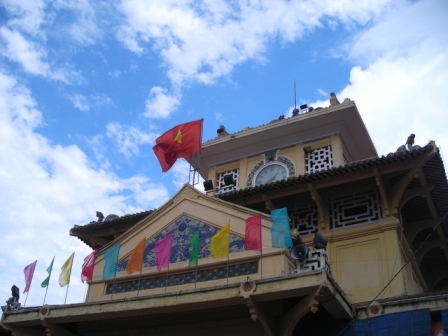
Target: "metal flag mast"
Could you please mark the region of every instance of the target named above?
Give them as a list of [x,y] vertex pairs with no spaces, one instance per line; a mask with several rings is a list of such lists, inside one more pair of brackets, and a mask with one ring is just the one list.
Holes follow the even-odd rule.
[[[188,183],[192,184],[193,188],[196,184],[199,184],[200,175],[198,171],[200,168],[195,169],[195,164],[199,163],[201,158],[198,155],[198,153],[193,153],[190,158],[189,177]],[[202,148],[203,123],[203,117],[201,120],[201,127],[200,142]]]

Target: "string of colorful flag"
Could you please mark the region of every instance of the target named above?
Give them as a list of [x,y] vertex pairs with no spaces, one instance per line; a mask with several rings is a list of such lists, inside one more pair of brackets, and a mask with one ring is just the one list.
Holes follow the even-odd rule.
[[[272,224],[271,235],[272,247],[277,248],[293,247],[288,218],[287,208],[282,208],[271,211]],[[245,249],[262,252],[261,214],[246,219],[245,234]],[[211,238],[210,247],[210,256],[213,258],[228,258],[230,250],[230,220],[229,222]],[[156,242],[154,250],[156,257],[157,270],[161,271],[169,268],[173,235],[173,231],[163,238]],[[120,244],[116,244],[103,252],[105,262],[103,270],[103,280],[113,278],[115,278],[117,269],[120,248]],[[143,238],[134,248],[126,265],[126,273],[131,274],[138,271],[142,271],[146,238]],[[94,267],[97,251],[95,250],[84,259],[81,271],[81,279],[83,283],[92,280]],[[61,268],[61,272],[59,276],[59,285],[63,287],[67,286],[67,294],[71,275],[74,257],[74,252],[64,263]],[[191,250],[188,267],[194,266],[198,266],[200,233],[198,228],[189,240],[191,246]],[[24,294],[29,292],[35,269],[37,260],[24,268],[25,284]],[[54,262],[54,256],[46,271],[48,275],[40,286],[48,290]]]

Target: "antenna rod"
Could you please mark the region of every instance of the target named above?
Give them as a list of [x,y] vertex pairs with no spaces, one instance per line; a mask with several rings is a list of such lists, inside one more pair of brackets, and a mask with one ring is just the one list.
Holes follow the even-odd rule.
[[294,79],[294,102],[295,104],[294,109],[296,109],[296,82]]

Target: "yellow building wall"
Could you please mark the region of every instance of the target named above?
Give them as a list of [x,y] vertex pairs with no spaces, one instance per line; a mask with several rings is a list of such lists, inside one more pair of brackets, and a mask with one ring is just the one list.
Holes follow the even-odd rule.
[[[333,166],[339,166],[344,164],[344,156],[349,159],[348,155],[341,138],[339,135],[332,135],[332,136],[314,141],[305,143],[301,143],[287,148],[280,149],[278,155],[286,157],[293,162],[295,169],[295,176],[306,174],[305,165],[305,158],[304,147],[310,146],[313,149],[329,146],[332,146],[333,162]],[[208,179],[213,181],[215,186],[218,174],[237,169],[239,169],[239,183],[238,188],[241,189],[246,188],[247,179],[248,175],[251,171],[263,158],[262,153],[254,156],[242,158],[238,160],[217,166],[210,167],[208,175]]]
[[[411,293],[418,290],[417,283],[414,279],[411,266],[401,273],[391,282],[390,281],[405,263],[400,246],[398,231],[399,223],[397,219],[388,219],[374,223],[361,225],[334,233],[330,236],[329,260],[333,276],[337,282],[347,295],[350,301],[354,303],[389,297]],[[376,297],[381,291],[381,295]]]

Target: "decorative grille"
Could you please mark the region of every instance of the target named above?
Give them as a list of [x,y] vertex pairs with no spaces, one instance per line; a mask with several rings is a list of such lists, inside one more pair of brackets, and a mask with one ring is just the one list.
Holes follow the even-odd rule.
[[331,200],[331,210],[330,218],[332,229],[341,228],[348,226],[375,221],[382,218],[380,198],[378,191],[369,191],[371,192],[360,193],[352,195]]
[[[217,190],[218,188],[217,194],[225,193],[231,191],[238,190],[239,180],[239,169],[233,169],[235,170],[226,171],[228,172],[219,173],[217,179]],[[225,185],[224,178],[225,175],[232,175],[234,183],[234,185]]]
[[165,276],[160,276],[138,280],[125,281],[121,282],[116,282],[111,284],[107,284],[106,290],[106,294],[121,293],[149,289],[168,287],[207,281],[221,279],[236,277],[245,275],[258,274],[258,261],[253,261],[253,262],[217,267],[209,269],[197,271],[189,271],[177,274],[168,274]]
[[320,249],[318,250],[309,250],[306,258],[302,261],[297,261],[297,268],[296,273],[303,273],[316,270],[325,269],[331,275],[331,271],[328,260],[328,257],[325,250]]
[[306,155],[306,173],[312,173],[320,171],[326,169],[330,168],[333,166],[331,146],[328,146],[316,149]]
[[306,205],[299,205],[292,207],[288,207],[289,216],[291,220],[290,225],[290,229],[297,229],[300,235],[304,235],[311,234],[317,232],[318,224],[318,217],[317,206],[314,204],[308,204]]

